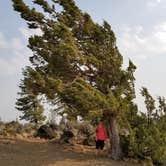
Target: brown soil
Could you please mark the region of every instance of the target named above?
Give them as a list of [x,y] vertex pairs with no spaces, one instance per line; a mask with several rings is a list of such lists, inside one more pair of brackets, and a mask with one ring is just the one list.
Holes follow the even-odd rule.
[[53,141],[51,142],[43,140],[23,140],[4,138],[0,138],[0,166],[139,166],[139,164],[133,161],[115,161],[111,160],[106,157],[96,157],[95,155],[95,151],[94,147],[87,147],[79,145],[72,146],[70,145],[63,145],[56,143]]

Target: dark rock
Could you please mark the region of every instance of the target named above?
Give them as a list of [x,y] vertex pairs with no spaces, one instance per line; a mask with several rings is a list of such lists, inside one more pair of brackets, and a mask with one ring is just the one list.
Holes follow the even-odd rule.
[[60,142],[63,143],[64,142],[65,143],[69,143],[70,139],[74,137],[74,135],[72,131],[68,130],[64,130],[63,133],[60,138]]
[[37,131],[36,137],[45,138],[46,139],[50,139],[55,138],[56,135],[53,129],[50,127],[46,125],[42,125]]

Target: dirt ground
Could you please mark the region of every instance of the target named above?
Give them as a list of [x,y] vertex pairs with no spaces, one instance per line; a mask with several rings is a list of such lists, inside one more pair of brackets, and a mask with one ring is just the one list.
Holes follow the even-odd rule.
[[137,166],[142,165],[132,161],[115,161],[111,160],[106,157],[96,157],[95,155],[95,151],[94,147],[87,147],[79,145],[72,146],[70,145],[63,145],[56,143],[53,140],[52,142],[43,140],[21,140],[9,138],[0,138],[0,166]]

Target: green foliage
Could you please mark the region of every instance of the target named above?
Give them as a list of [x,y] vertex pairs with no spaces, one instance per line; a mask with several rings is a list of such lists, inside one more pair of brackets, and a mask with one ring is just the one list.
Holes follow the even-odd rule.
[[95,88],[92,87],[82,79],[76,79],[72,84],[63,91],[62,96],[62,97],[67,104],[70,103],[68,104],[72,103],[72,106],[75,108],[79,109],[80,115],[83,117],[87,116],[89,111],[96,110],[100,109],[98,108],[106,107],[107,105],[107,103],[104,95],[99,91]]
[[[121,69],[123,60],[116,45],[116,39],[110,25],[105,20],[102,26],[94,22],[88,14],[81,11],[79,9],[75,4],[73,0],[64,0],[52,1],[52,5],[49,1],[41,0],[37,0],[33,1],[34,5],[32,9],[21,0],[13,0],[13,6],[15,10],[21,13],[21,17],[27,21],[28,25],[34,25],[29,28],[34,28],[38,27],[44,33],[40,36],[35,35],[30,38],[28,47],[33,51],[33,55],[30,59],[36,73],[37,78],[33,78],[36,81],[29,85],[31,90],[36,91],[35,95],[40,93],[45,95],[49,99],[53,100],[58,97],[62,103],[73,110],[77,110],[77,114],[88,119],[88,115],[92,116],[91,112],[95,110],[101,114],[101,110],[108,109],[115,114],[120,114],[124,109],[122,108],[136,96],[128,94],[130,93],[134,94],[133,73],[136,68],[130,60],[127,71]],[[37,6],[35,9],[35,3],[43,8],[43,13],[37,11]],[[54,4],[62,7],[62,11],[58,12],[57,13]],[[94,119],[100,117],[95,113]],[[34,88],[35,84],[37,84],[38,88]],[[31,18],[33,13],[34,17]],[[31,75],[29,79],[32,79]]]
[[148,88],[143,87],[141,91],[142,96],[146,97],[145,98],[145,103],[147,110],[147,114],[148,118],[147,122],[148,120],[148,126],[150,124],[153,113],[153,111],[155,108],[155,101],[149,93],[147,89]]
[[159,115],[159,116],[164,115],[166,114],[166,105],[165,98],[160,96],[158,98],[159,105],[159,109],[157,110],[156,111],[156,116]]
[[37,100],[36,96],[29,95],[25,97],[23,97],[18,99],[16,103],[17,105],[16,109],[17,108],[20,112],[21,110],[23,114],[24,115],[20,116],[21,121],[23,119],[29,121],[33,123],[39,123],[41,121],[45,120],[45,116],[43,114],[44,110],[38,99]]
[[166,151],[165,141],[165,137],[166,135],[162,133],[158,130],[158,126],[155,126],[154,124],[152,125],[151,125],[150,129],[143,125],[140,125],[139,128],[135,129],[135,135],[129,135],[132,137],[127,139],[130,148],[129,151],[128,150],[130,156],[133,157],[137,156],[138,157],[142,159],[145,159],[146,157],[150,157],[155,164],[162,164],[165,162],[166,158],[165,149]]
[[12,122],[8,122],[6,123],[0,124],[1,135],[5,136],[9,136],[10,135],[15,136],[17,134],[22,132],[23,127],[22,123],[21,125],[18,121],[10,121]]
[[20,12],[21,12],[21,17],[27,20],[28,21],[33,21],[38,20],[41,24],[44,17],[43,14],[36,11],[35,8],[29,9],[30,8],[26,5],[25,4],[22,0],[13,0],[14,4],[15,5],[13,5],[16,10]]
[[44,86],[44,82],[42,76],[37,72],[32,69],[33,68],[28,67],[23,73],[24,77],[20,86],[20,87],[22,91],[23,92],[19,93],[21,97],[17,99],[16,106],[17,109],[22,112],[22,114],[24,115],[20,116],[21,121],[23,119],[34,123],[38,123],[42,121],[46,118],[43,114],[44,110],[42,104],[41,106],[41,102],[38,97],[40,91],[42,91],[42,87]]
[[35,132],[37,128],[37,125],[35,124],[30,123],[22,124],[18,121],[17,120],[15,121],[5,122],[1,122],[0,125],[0,136],[4,137],[8,136],[17,137],[17,136],[24,137],[31,137],[35,136],[33,135]]
[[131,112],[131,111],[124,115],[127,117],[130,127],[130,134],[128,135],[122,135],[121,138],[121,142],[124,152],[127,156],[133,157],[137,157],[145,160],[149,158],[150,159],[152,160],[154,164],[159,165],[164,165],[166,162],[166,132],[165,127],[166,117],[164,113],[165,103],[165,99],[160,97],[158,98],[159,100],[159,104],[155,111],[154,103],[155,101],[151,96],[146,88],[144,88],[142,94],[145,98],[145,102],[147,110],[148,113],[148,111],[151,113],[147,114],[143,113],[138,114],[137,111],[136,107],[132,107],[136,109]]

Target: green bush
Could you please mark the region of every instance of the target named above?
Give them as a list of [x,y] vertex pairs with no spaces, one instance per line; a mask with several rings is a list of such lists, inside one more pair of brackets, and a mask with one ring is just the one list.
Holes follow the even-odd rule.
[[126,136],[124,135],[120,137],[121,139],[121,144],[124,154],[129,157],[139,158],[145,160],[148,158],[150,158],[153,162],[153,163],[157,165],[161,165],[166,164],[166,132],[162,131],[159,130],[159,125],[155,124],[156,123],[151,123],[150,127],[144,124],[140,124],[136,127],[130,131],[130,135]]

